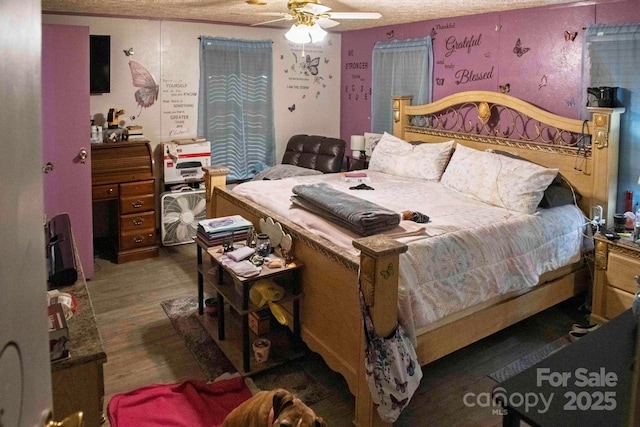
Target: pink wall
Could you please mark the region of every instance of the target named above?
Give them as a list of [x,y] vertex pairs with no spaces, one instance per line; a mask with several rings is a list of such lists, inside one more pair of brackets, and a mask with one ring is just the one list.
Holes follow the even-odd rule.
[[615,22],[640,22],[640,6],[638,0],[614,1],[604,0],[590,6],[580,2],[574,5],[537,8],[420,22],[344,33],[342,37],[342,53],[341,138],[349,141],[351,135],[370,131],[371,55],[374,44],[380,40],[402,39],[432,36],[434,57],[433,81],[433,99],[436,100],[453,93],[472,90],[500,91],[508,86],[510,94],[555,113],[580,119],[585,113],[582,83],[582,50],[584,30],[589,24]]

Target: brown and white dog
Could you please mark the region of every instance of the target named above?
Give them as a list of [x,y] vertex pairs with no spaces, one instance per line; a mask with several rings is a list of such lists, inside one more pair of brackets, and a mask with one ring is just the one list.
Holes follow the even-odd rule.
[[316,415],[314,411],[288,391],[283,389],[277,389],[270,391],[260,391],[230,412],[223,422],[222,427],[326,427],[324,420]]

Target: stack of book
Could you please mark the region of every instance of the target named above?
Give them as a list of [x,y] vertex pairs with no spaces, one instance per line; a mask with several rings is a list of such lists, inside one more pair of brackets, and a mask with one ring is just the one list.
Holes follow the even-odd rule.
[[246,240],[247,234],[253,226],[251,222],[239,215],[228,216],[210,219],[205,219],[198,222],[197,233],[197,237],[209,247],[222,245],[225,240],[231,240],[235,242]]
[[135,125],[131,126],[127,127],[128,140],[131,141],[137,141],[144,140],[144,138],[143,129],[141,125]]

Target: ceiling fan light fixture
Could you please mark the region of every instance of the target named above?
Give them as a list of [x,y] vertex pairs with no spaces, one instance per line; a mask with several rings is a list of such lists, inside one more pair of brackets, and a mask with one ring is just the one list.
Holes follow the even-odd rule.
[[314,23],[309,29],[308,32],[311,39],[311,42],[314,43],[319,41],[323,39],[327,34],[327,33],[318,23]]
[[294,43],[302,44],[309,43],[312,41],[309,30],[311,28],[307,25],[295,23],[291,28],[285,35],[288,40]]

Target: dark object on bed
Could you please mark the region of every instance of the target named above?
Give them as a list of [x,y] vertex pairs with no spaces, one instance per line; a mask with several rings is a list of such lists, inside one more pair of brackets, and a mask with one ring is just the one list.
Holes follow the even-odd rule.
[[346,142],[341,139],[334,138],[315,135],[307,135],[302,134],[292,136],[288,142],[281,164],[289,164],[320,171],[324,173],[336,173],[341,171],[346,146]]
[[292,190],[295,195],[290,198],[294,204],[317,214],[361,236],[368,236],[392,229],[400,224],[400,214],[371,202],[335,189],[329,185],[322,183],[321,184],[301,185],[294,186]]

